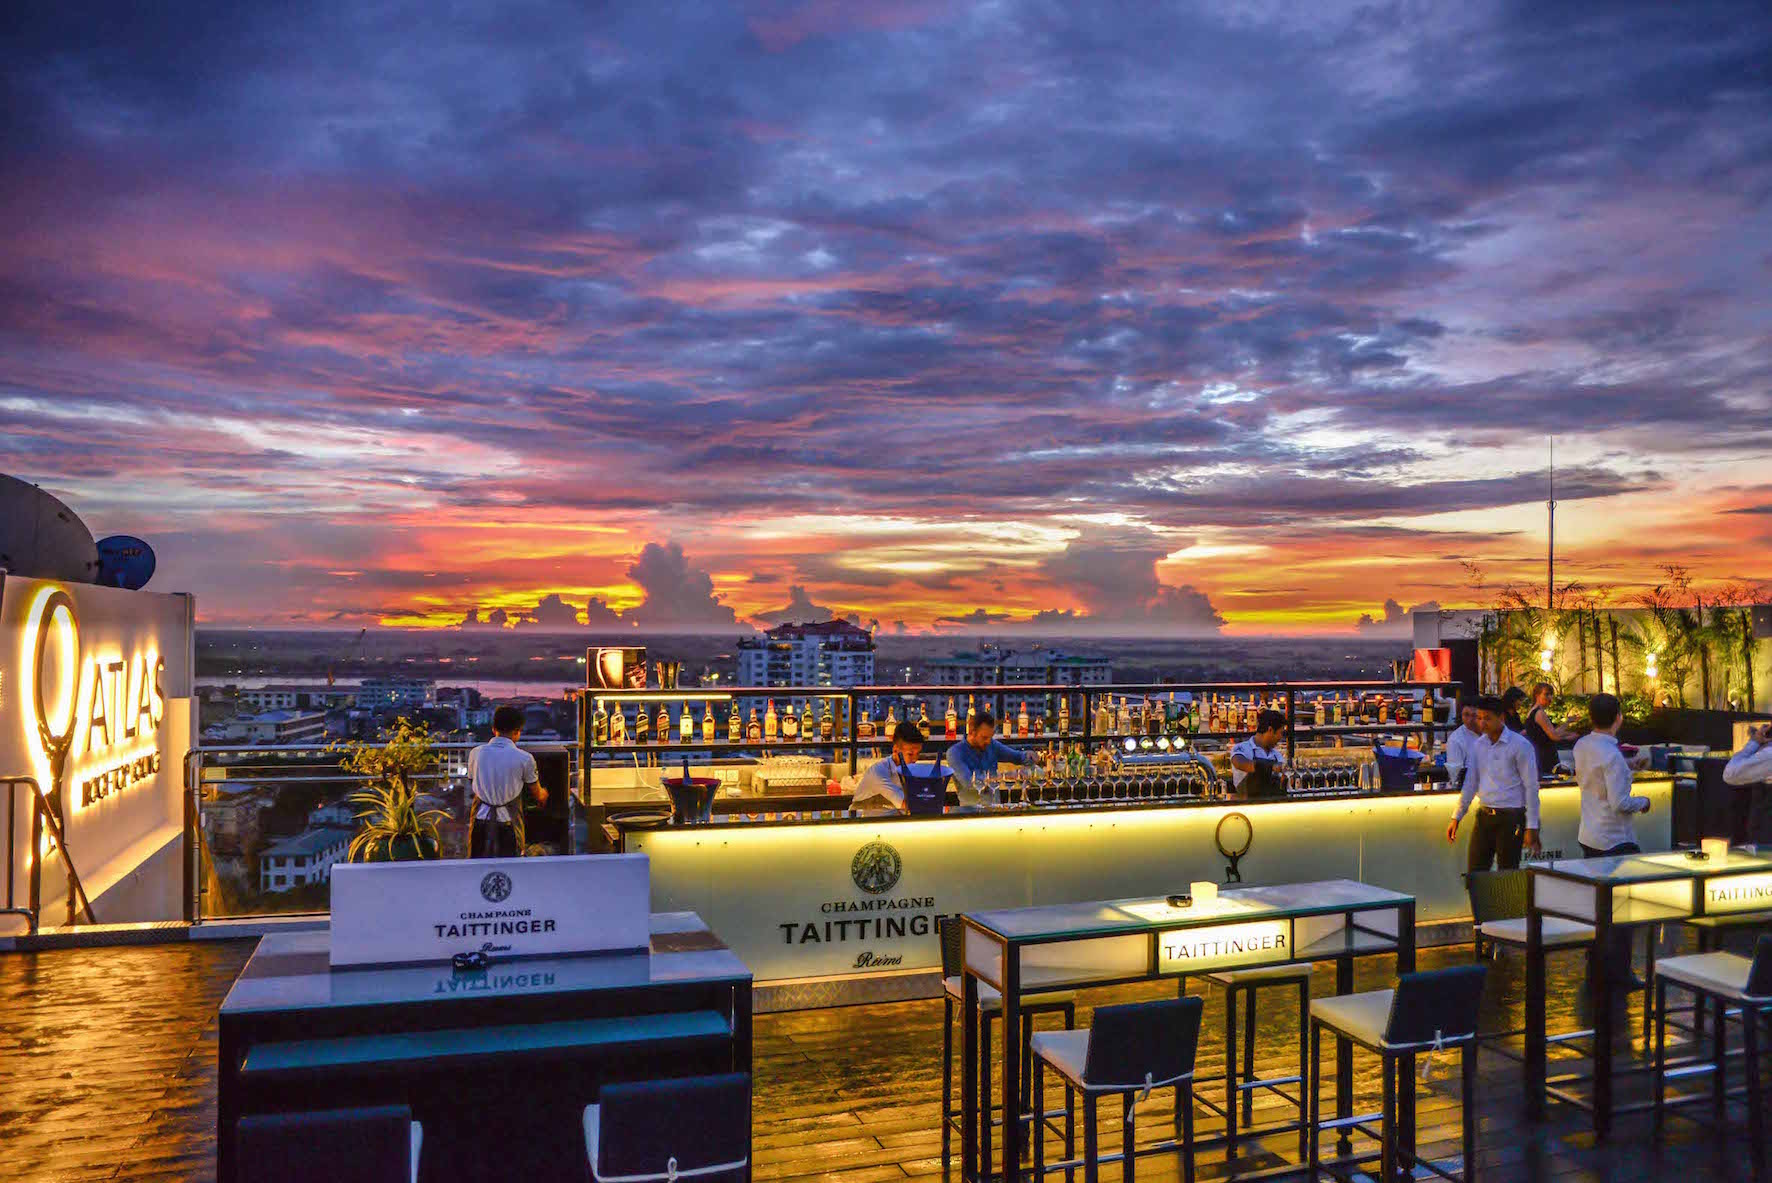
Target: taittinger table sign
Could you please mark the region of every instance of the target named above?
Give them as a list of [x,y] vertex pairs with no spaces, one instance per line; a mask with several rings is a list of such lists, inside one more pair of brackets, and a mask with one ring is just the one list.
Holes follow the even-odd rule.
[[1269,964],[1289,957],[1289,923],[1283,919],[1171,930],[1158,933],[1158,970],[1159,974],[1204,972],[1257,963]]
[[461,953],[480,952],[498,958],[645,950],[649,944],[650,881],[648,856],[634,854],[334,865],[331,874],[331,966],[407,964],[446,961]]

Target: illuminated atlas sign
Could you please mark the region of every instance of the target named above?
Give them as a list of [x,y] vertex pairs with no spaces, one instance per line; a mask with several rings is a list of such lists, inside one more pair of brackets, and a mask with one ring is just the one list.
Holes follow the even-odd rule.
[[126,657],[120,650],[85,652],[82,647],[80,621],[68,592],[52,587],[41,590],[28,616],[25,645],[29,671],[27,729],[34,721],[37,751],[50,773],[51,789],[66,789],[71,770],[77,777],[79,807],[86,807],[155,777],[161,760],[156,734],[165,715],[164,659],[151,648]]

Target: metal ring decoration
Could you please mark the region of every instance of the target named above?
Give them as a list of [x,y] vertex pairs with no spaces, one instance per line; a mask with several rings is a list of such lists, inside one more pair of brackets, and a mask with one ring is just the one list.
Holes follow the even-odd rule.
[[[1241,812],[1230,812],[1221,817],[1215,829],[1214,840],[1219,853],[1227,860],[1225,879],[1226,883],[1242,883],[1239,861],[1250,849],[1253,839],[1253,825],[1249,818]],[[1225,825],[1233,820],[1239,821],[1246,831],[1241,846],[1234,850],[1228,848],[1224,838]]]

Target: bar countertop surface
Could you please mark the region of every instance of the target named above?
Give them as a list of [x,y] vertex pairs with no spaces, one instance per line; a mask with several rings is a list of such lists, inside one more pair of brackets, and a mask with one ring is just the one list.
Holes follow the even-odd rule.
[[[793,812],[771,807],[770,797],[728,798],[721,803],[732,812],[716,813],[709,822],[688,826],[663,825],[658,818],[634,824],[617,813],[608,818],[607,824],[622,832],[691,833],[759,827],[811,826],[856,823],[889,825],[914,822],[1077,814],[1090,815],[1177,809],[1257,809],[1279,805],[1350,804],[1380,800],[1454,798],[1457,792],[1441,783],[1427,790],[1332,790],[1253,799],[1230,797],[1177,797],[1066,802],[1049,804],[951,808],[941,815],[853,814],[844,807],[847,797],[833,797],[830,809]],[[666,801],[610,803],[610,808],[656,813],[670,809]],[[1543,781],[1541,791],[1575,790],[1579,788],[1571,777]],[[1666,783],[1672,779],[1672,773],[1653,772],[1637,775],[1636,784]]]

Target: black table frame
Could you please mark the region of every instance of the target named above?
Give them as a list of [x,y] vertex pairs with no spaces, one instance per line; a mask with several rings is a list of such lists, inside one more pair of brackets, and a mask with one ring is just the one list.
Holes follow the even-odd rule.
[[[1706,915],[1704,885],[1713,879],[1772,873],[1772,863],[1748,866],[1692,860],[1685,866],[1666,865],[1666,873],[1634,874],[1627,880],[1604,879],[1580,872],[1579,864],[1596,860],[1563,860],[1569,867],[1556,862],[1528,865],[1524,1075],[1526,1111],[1531,1120],[1543,1120],[1547,1099],[1553,1098],[1590,1111],[1597,1136],[1608,1135],[1614,1115],[1650,1111],[1650,1101],[1615,1106],[1613,1085],[1614,1009],[1610,1002],[1610,958],[1606,955],[1614,929],[1677,922]],[[1593,1022],[1591,1100],[1548,1082],[1547,977],[1543,924],[1546,915],[1593,925],[1595,932],[1588,984]],[[1621,887],[1689,882],[1691,903],[1684,908],[1642,901],[1641,915],[1614,918],[1614,892]],[[1538,886],[1548,877],[1593,892],[1592,915],[1581,915],[1575,909],[1544,905]],[[1618,856],[1640,861],[1665,854]]]
[[[1343,949],[1319,948],[1320,941],[1302,951],[1289,939],[1287,956],[1235,966],[1239,970],[1306,960],[1335,960],[1337,994],[1352,993],[1355,958],[1395,954],[1398,975],[1415,969],[1415,900],[1399,894],[1395,899],[1363,905],[1270,910],[1247,916],[1212,911],[1194,919],[1152,921],[1035,937],[1010,937],[994,931],[967,913],[961,916],[966,936],[975,933],[1000,946],[1002,983],[990,983],[1001,991],[1001,1030],[1006,1033],[1001,1061],[1004,1141],[1000,1177],[1004,1183],[1021,1183],[1022,1125],[1019,1114],[1021,954],[1026,947],[1109,937],[1145,936],[1149,944],[1145,972],[1127,976],[1069,981],[1041,979],[1038,989],[1099,988],[1206,973],[1212,970],[1159,971],[1158,937],[1161,932],[1248,922],[1285,921],[1296,931],[1297,920],[1341,916]],[[965,957],[962,970],[963,1059],[962,1066],[962,1180],[981,1183],[981,1111],[978,1072],[979,1037],[978,1004],[981,977]],[[1353,1044],[1338,1036],[1336,1055],[1337,1118],[1353,1117]],[[1405,1145],[1413,1152],[1415,1133],[1415,1100],[1412,1089],[1399,1099],[1398,1126]],[[1360,926],[1357,917],[1374,912],[1396,913],[1396,937]],[[1351,1151],[1351,1132],[1342,1130],[1337,1146],[1344,1157]],[[1299,1173],[1306,1165],[1233,1177]],[[1413,1074],[1414,1055],[1404,1056],[1401,1071]],[[1224,1138],[1196,1140],[1195,1147],[1212,1146]],[[1036,1124],[1044,1100],[1034,1098]],[[982,1136],[990,1136],[990,1126],[983,1127]],[[1283,885],[1307,889],[1311,884]]]

